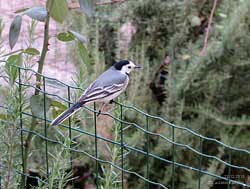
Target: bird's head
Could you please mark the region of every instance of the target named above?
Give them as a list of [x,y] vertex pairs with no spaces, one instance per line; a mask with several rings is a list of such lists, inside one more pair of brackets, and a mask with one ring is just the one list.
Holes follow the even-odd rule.
[[130,72],[135,68],[140,68],[140,66],[135,65],[132,61],[126,60],[122,60],[120,61],[115,63],[113,66],[115,69],[120,71],[125,74],[129,75]]

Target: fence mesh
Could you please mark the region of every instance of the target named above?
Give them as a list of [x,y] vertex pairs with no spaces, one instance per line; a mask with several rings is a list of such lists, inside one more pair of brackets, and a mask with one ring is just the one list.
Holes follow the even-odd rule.
[[[92,162],[96,188],[100,188],[101,179],[103,174],[102,165],[110,165],[116,173],[119,172],[120,188],[125,188],[126,182],[128,175],[133,175],[138,182],[144,182],[144,188],[176,188],[177,182],[175,176],[177,167],[193,172],[197,173],[197,188],[204,188],[204,182],[201,177],[206,175],[214,179],[223,181],[230,189],[233,185],[249,188],[250,184],[241,178],[237,178],[232,174],[232,169],[243,171],[245,176],[249,175],[250,169],[246,167],[233,164],[232,157],[232,153],[239,153],[248,159],[250,151],[246,149],[242,149],[230,146],[216,139],[204,136],[186,127],[173,124],[161,117],[150,115],[131,105],[126,105],[115,101],[116,113],[102,112],[102,116],[113,120],[115,127],[119,129],[118,134],[115,138],[102,136],[98,131],[98,121],[101,120],[97,117],[98,111],[95,103],[92,108],[84,107],[83,111],[87,112],[85,127],[79,127],[76,121],[71,118],[65,123],[53,128],[50,125],[51,119],[46,112],[48,104],[47,99],[56,99],[68,107],[73,103],[74,94],[83,92],[83,88],[68,85],[56,79],[42,75],[42,82],[39,89],[34,83],[23,80],[23,75],[29,73],[34,76],[40,74],[31,69],[20,67],[16,67],[18,76],[15,82],[15,87],[19,90],[20,110],[18,125],[18,135],[20,143],[20,151],[19,162],[13,174],[37,179],[44,183],[48,182],[48,178],[51,173],[51,168],[56,158],[54,158],[57,147],[68,149],[70,153],[68,157],[69,167],[73,168],[73,163],[79,156]],[[24,169],[24,151],[25,145],[24,140],[29,134],[38,139],[31,142],[40,142],[39,155],[42,156],[41,164],[44,171],[44,177],[33,176],[27,173]],[[41,128],[32,130],[24,126],[28,120],[35,116],[23,105],[22,92],[31,93],[36,88],[42,97],[43,114],[34,117],[38,125]],[[171,184],[167,185],[154,180],[151,173],[150,161],[156,161],[166,164],[170,170]],[[165,157],[152,151],[150,147],[150,141],[152,137],[161,140],[171,152],[171,157]],[[228,169],[228,174],[223,176],[210,170],[204,169],[204,159],[214,161]],[[193,154],[193,157],[197,157],[197,166],[191,165],[178,161],[178,149],[183,149]],[[212,143],[211,147],[216,146],[220,149],[225,150],[228,157],[227,161],[221,157],[204,153],[203,148],[204,143]],[[128,166],[127,161],[131,155],[145,158],[145,168],[141,170]],[[189,145],[176,140],[176,134],[191,135],[199,141],[198,148]],[[113,159],[103,155],[103,147],[112,146],[119,150],[119,160],[113,161]],[[130,139],[127,135],[129,129],[139,133],[137,137],[141,137],[139,144],[131,144]],[[131,112],[140,117],[142,121],[138,123],[127,119],[125,115]],[[56,86],[60,86],[61,90],[67,91],[66,96],[59,93],[54,93]],[[1,111],[13,111],[10,107],[1,104]],[[1,163],[1,172],[0,183],[4,178],[3,170],[7,167]],[[159,132],[152,132],[152,123],[157,124],[153,127],[159,127]],[[69,138],[69,145],[62,140],[63,137]],[[162,133],[160,128],[166,128],[169,133]],[[8,79],[8,76],[1,74],[0,79]],[[20,184],[25,187],[23,182],[26,180],[20,179]],[[92,142],[84,144],[85,139]],[[79,136],[84,140],[78,141]],[[65,133],[68,133],[65,137]]]

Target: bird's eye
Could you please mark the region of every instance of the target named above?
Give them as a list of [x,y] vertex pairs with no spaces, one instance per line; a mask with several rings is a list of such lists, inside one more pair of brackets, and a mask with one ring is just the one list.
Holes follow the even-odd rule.
[[129,69],[131,69],[131,66],[128,66]]

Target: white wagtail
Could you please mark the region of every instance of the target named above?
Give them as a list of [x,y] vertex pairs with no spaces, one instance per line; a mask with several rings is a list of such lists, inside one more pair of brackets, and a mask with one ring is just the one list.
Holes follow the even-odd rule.
[[136,66],[132,61],[124,60],[120,60],[122,61],[117,62],[107,70],[100,75],[84,92],[80,97],[77,102],[68,109],[66,110],[61,114],[54,120],[52,121],[51,125],[54,126],[59,124],[69,117],[82,107],[82,106],[87,104],[91,102],[102,102],[103,104],[99,111],[99,115],[100,113],[106,104],[110,103],[115,98],[126,89],[127,86],[129,81],[129,73],[135,68],[140,68],[140,66]]

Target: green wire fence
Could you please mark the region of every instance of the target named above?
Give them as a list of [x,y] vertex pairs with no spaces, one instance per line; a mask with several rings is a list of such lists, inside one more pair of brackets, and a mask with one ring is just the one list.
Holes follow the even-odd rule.
[[[204,174],[223,181],[227,184],[227,188],[231,188],[234,185],[250,188],[250,183],[245,183],[231,177],[231,169],[243,170],[249,176],[250,169],[243,166],[234,165],[232,162],[232,152],[240,153],[247,157],[250,155],[250,151],[246,149],[241,149],[227,145],[216,139],[204,136],[188,128],[173,124],[162,118],[157,116],[153,116],[146,113],[135,107],[115,102],[117,108],[119,107],[120,116],[115,116],[110,113],[104,112],[102,114],[111,118],[120,124],[120,141],[115,141],[98,135],[97,130],[97,109],[95,103],[93,108],[84,107],[85,110],[93,113],[93,122],[94,132],[89,132],[83,128],[75,127],[70,117],[68,124],[62,124],[57,127],[68,129],[68,136],[71,142],[69,147],[55,138],[49,137],[48,133],[48,129],[52,120],[48,119],[46,112],[46,97],[57,98],[69,106],[73,103],[70,95],[72,91],[84,91],[81,88],[68,85],[56,79],[42,75],[42,81],[41,88],[36,88],[34,84],[26,83],[21,79],[24,72],[29,72],[35,75],[40,74],[29,68],[17,67],[18,71],[18,76],[15,83],[19,90],[20,105],[22,96],[21,92],[24,87],[27,90],[34,89],[38,90],[44,96],[43,100],[44,112],[43,117],[34,117],[38,120],[43,122],[45,132],[41,133],[23,127],[23,120],[26,118],[31,118],[33,115],[21,106],[20,107],[19,125],[18,129],[20,132],[20,145],[21,155],[20,160],[23,167],[24,159],[24,135],[30,133],[45,142],[44,148],[45,158],[44,162],[46,170],[45,177],[50,176],[50,169],[49,144],[59,145],[65,148],[69,148],[71,154],[70,156],[71,168],[75,154],[88,158],[95,164],[94,173],[95,171],[95,182],[96,188],[100,188],[100,164],[107,164],[112,166],[121,173],[121,179],[120,187],[124,189],[126,176],[128,174],[134,175],[139,180],[145,183],[144,188],[162,188],[164,189],[169,188],[173,189],[177,187],[175,178],[176,168],[178,167],[192,171],[198,174],[197,185],[198,189],[203,188],[201,178]],[[150,160],[158,161],[171,166],[171,184],[167,186],[150,178]],[[121,155],[119,164],[115,164],[108,160],[100,158],[98,144],[103,142],[117,146],[120,150]],[[150,151],[150,137],[156,137],[164,141],[166,144],[171,145],[171,159],[163,157]],[[145,164],[146,166],[145,173],[133,171],[133,167],[126,167],[126,158],[128,153],[135,153],[145,157]],[[92,138],[95,144],[91,146],[94,150],[93,155],[84,149],[79,149],[73,145],[73,132]],[[228,154],[228,162],[219,157],[203,153],[202,148],[204,142],[211,142],[227,150]],[[140,148],[129,144],[125,139],[126,135],[126,128],[131,127],[143,133],[144,148]],[[195,167],[179,162],[176,154],[178,148],[182,148],[196,154],[198,158],[198,166]],[[227,177],[203,169],[203,158],[217,161],[228,168],[228,173]],[[199,142],[199,150],[193,147],[176,141],[176,132],[182,132],[198,138]],[[66,87],[68,96],[64,99],[61,95],[48,92],[47,84],[51,82],[55,82],[62,86]],[[144,118],[144,124],[140,124],[124,120],[125,111],[133,111]],[[168,137],[163,133],[154,132],[150,131],[150,120],[155,120],[159,122],[159,127],[165,127],[169,129]],[[16,169],[14,174],[21,175],[32,178],[36,178],[42,182],[46,182],[46,179],[32,176],[26,173],[24,169]],[[0,75],[0,78],[8,79],[7,75]],[[6,109],[6,106],[1,104],[0,109]],[[1,164],[0,169],[4,169],[5,165]],[[3,175],[0,175],[0,183]]]

